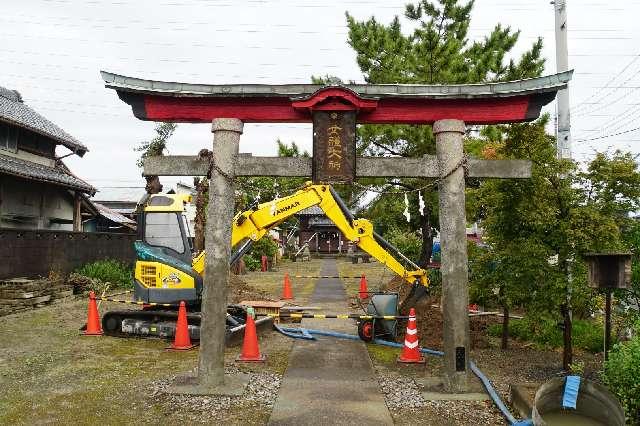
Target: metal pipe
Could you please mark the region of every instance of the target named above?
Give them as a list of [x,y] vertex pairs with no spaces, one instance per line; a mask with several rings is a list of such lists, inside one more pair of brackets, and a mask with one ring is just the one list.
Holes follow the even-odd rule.
[[332,186],[329,186],[329,188],[330,192],[334,199],[336,203],[339,207],[344,216],[351,222],[352,222],[356,219],[354,217],[344,202],[339,195]]
[[253,243],[253,240],[249,239],[247,239],[242,245],[239,249],[232,253],[232,254],[230,258],[229,264],[232,265],[236,262],[245,254],[249,251]]
[[384,248],[392,252],[399,257],[409,264],[412,268],[417,269],[422,269],[403,254],[397,248],[387,241],[380,235],[374,231],[373,235],[374,239]]

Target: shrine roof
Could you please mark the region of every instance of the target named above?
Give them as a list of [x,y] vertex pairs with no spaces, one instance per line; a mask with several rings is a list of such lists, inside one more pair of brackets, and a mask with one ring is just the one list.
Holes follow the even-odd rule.
[[322,89],[334,87],[345,88],[364,98],[410,97],[429,98],[480,98],[521,95],[544,92],[554,92],[566,88],[573,74],[572,70],[556,74],[528,79],[505,82],[443,85],[401,84],[348,84],[336,86],[330,86],[314,84],[281,84],[277,85],[261,84],[201,84],[159,81],[130,77],[104,71],[100,71],[106,87],[120,91],[142,93],[166,96],[187,97],[274,97],[305,98]]

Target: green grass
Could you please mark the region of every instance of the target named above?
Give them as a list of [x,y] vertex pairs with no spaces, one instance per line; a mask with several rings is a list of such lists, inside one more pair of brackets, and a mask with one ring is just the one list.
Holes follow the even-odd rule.
[[379,364],[391,364],[395,365],[398,357],[400,353],[400,349],[391,347],[373,344],[368,344],[367,347],[370,357],[374,363]]
[[[362,263],[354,264],[349,260],[345,258],[338,261],[337,265],[340,276],[353,276],[358,277],[365,273],[369,291],[375,291],[379,290],[381,286],[385,284],[397,275],[384,265],[372,259],[370,263]],[[343,279],[346,293],[351,296],[355,296],[359,292],[360,278]]]
[[[78,330],[86,318],[86,299],[49,306],[33,311],[0,318],[0,424],[190,424],[191,413],[166,402],[166,398],[149,395],[151,382],[191,371],[197,364],[198,351],[178,352],[164,351],[169,342],[155,339],[96,337],[82,337]],[[237,365],[243,371],[266,371],[282,373],[286,368],[292,340],[276,334],[260,335],[260,348],[268,357],[267,364]],[[271,410],[262,406],[244,406],[240,409],[225,412],[225,422],[233,424],[265,424]],[[225,350],[225,364],[233,365],[240,348],[232,347]],[[99,309],[101,314],[109,310],[122,309],[121,305],[105,302]],[[205,421],[207,414],[196,413],[198,421]]]
[[270,271],[264,272],[256,271],[250,272],[245,275],[240,275],[239,278],[255,289],[262,291],[274,298],[278,299],[282,293],[285,272],[289,274],[295,303],[306,303],[313,292],[317,279],[295,278],[294,275],[310,275],[315,276],[319,275],[322,262],[321,259],[313,259],[308,262],[292,262],[283,258],[276,267],[278,271]]

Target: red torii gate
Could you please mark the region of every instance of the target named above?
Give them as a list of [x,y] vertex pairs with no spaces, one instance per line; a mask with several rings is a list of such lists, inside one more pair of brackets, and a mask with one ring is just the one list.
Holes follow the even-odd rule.
[[[469,177],[530,178],[530,163],[522,160],[465,160],[462,139],[467,126],[523,122],[536,119],[544,105],[552,101],[558,91],[566,87],[572,76],[570,71],[538,78],[501,83],[450,85],[353,84],[334,86],[306,84],[272,85],[253,84],[209,85],[152,81],[102,72],[106,87],[115,89],[122,100],[130,105],[135,116],[143,120],[197,123],[211,122],[214,139],[211,160],[190,156],[148,158],[144,166],[144,175],[205,175],[210,172],[209,208],[205,233],[207,254],[202,307],[201,345],[198,377],[194,384],[176,390],[185,393],[227,393],[242,392],[244,382],[240,376],[224,376],[224,332],[230,236],[229,226],[233,216],[234,176],[308,176],[315,173],[321,152],[315,148],[321,144],[314,131],[314,159],[302,158],[258,157],[238,154],[238,144],[244,123],[291,123],[314,122],[314,128],[322,122],[318,117],[328,112],[333,119],[343,119],[353,128],[343,149],[351,164],[344,169],[351,175],[322,175],[329,181],[351,182],[355,177],[413,177],[440,178],[439,193],[442,258],[445,366],[445,387],[450,391],[467,391],[469,340],[465,203],[465,169]],[[355,123],[366,124],[431,124],[436,138],[436,155],[417,158],[359,158],[355,158]]]
[[182,83],[169,83],[138,79],[102,72],[106,87],[115,89],[122,100],[130,105],[135,116],[141,120],[195,123],[207,123],[216,118],[235,118],[246,123],[303,123],[312,121],[312,111],[338,111],[357,110],[357,124],[431,124],[442,119],[455,119],[463,121],[468,125],[483,125],[529,121],[538,118],[542,106],[553,100],[557,91],[565,87],[571,76],[571,72],[521,81],[504,83],[458,85],[405,85],[387,84],[377,85],[355,84],[336,86],[327,86],[308,84],[278,85],[205,85]]

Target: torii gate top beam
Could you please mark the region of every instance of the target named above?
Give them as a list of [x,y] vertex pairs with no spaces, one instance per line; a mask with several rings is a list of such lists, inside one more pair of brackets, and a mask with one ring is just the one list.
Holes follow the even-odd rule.
[[553,100],[557,91],[566,88],[573,71],[531,79],[499,83],[451,85],[377,84],[354,84],[335,86],[326,86],[309,84],[269,85],[251,84],[213,85],[165,82],[133,78],[101,71],[105,86],[116,90],[120,98],[131,106],[135,116],[141,120],[197,123],[210,122],[216,118],[236,118],[248,123],[271,122],[312,122],[311,112],[319,110],[357,110],[357,122],[363,124],[432,124],[439,119],[457,119],[471,125],[523,122],[538,118],[542,107]]

